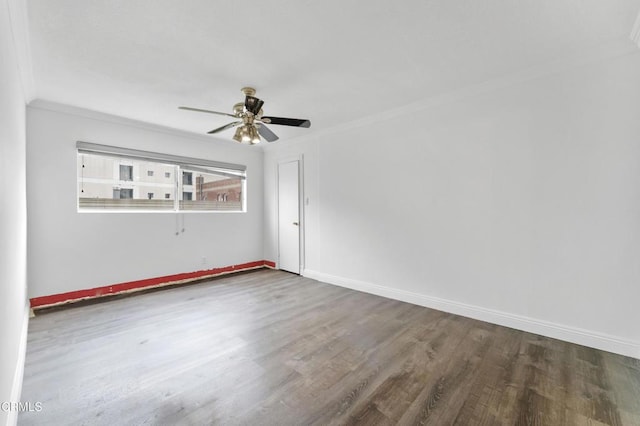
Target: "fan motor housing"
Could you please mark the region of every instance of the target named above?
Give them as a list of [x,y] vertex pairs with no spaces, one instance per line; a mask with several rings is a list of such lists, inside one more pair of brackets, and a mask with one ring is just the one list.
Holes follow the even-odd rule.
[[250,87],[244,87],[240,90],[246,95],[244,96],[255,96],[256,92],[256,91],[254,88]]

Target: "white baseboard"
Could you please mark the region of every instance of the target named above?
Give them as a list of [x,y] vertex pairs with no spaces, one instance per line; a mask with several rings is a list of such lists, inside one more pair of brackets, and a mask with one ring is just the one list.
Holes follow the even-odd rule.
[[618,337],[578,328],[557,324],[542,320],[467,304],[379,285],[357,280],[341,277],[306,269],[301,275],[323,282],[384,297],[467,317],[536,334],[635,358],[640,360],[640,342],[631,341]]
[[[19,351],[14,375],[10,401],[19,402],[21,395],[25,361],[26,357],[26,351],[29,316],[30,309],[27,303],[24,310],[21,335],[18,349]],[[10,410],[7,416],[7,426],[13,426],[17,424],[18,411]]]

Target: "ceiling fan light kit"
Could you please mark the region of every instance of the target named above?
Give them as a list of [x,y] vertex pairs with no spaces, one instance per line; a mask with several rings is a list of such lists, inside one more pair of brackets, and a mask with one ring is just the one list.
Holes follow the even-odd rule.
[[234,127],[238,127],[232,139],[240,143],[253,145],[261,142],[260,135],[268,142],[273,142],[279,139],[265,124],[285,125],[288,126],[310,128],[310,121],[305,119],[298,119],[279,117],[267,117],[263,116],[263,109],[264,101],[254,96],[256,92],[254,88],[248,87],[240,89],[245,96],[245,102],[235,104],[233,108],[233,114],[197,108],[183,106],[177,107],[180,109],[233,117],[241,121],[235,121],[215,129],[208,132],[208,134],[215,134]]
[[255,125],[244,125],[237,128],[235,133],[233,139],[240,143],[249,144],[255,144],[260,143],[261,140]]

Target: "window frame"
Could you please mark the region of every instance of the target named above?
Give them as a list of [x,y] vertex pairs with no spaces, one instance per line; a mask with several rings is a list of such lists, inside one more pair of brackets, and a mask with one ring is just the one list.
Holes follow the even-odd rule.
[[[186,157],[99,144],[77,141],[76,146],[77,157],[84,154],[118,159],[125,162],[134,161],[139,161],[155,163],[159,165],[176,167],[169,178],[173,181],[175,194],[173,208],[167,209],[137,208],[133,207],[125,208],[105,208],[81,206],[81,187],[84,182],[84,165],[82,172],[76,170],[76,201],[77,213],[247,213],[247,179],[246,166],[242,165],[190,157]],[[241,180],[240,209],[183,209],[180,205],[183,186],[183,170],[189,173],[199,172]],[[132,176],[134,182],[136,176]],[[192,175],[192,180],[196,179]]]

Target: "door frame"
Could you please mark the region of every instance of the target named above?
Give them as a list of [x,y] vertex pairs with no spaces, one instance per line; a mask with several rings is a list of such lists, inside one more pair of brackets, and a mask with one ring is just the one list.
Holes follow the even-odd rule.
[[280,165],[286,163],[298,161],[298,205],[299,227],[299,275],[303,275],[305,264],[305,229],[306,221],[304,197],[304,154],[280,157],[277,161],[276,171],[276,219],[277,237],[276,241],[277,253],[277,267],[279,270],[280,264],[280,228],[279,217],[280,219],[279,193]]

